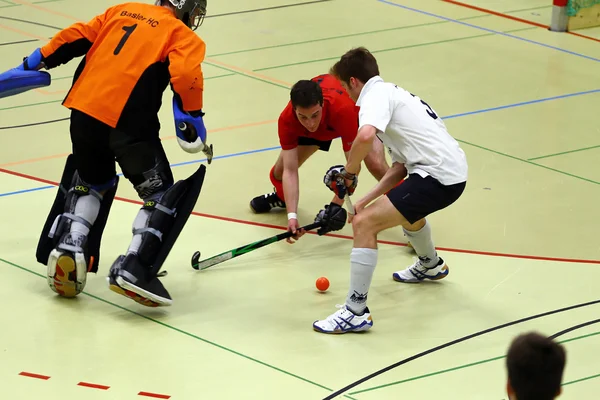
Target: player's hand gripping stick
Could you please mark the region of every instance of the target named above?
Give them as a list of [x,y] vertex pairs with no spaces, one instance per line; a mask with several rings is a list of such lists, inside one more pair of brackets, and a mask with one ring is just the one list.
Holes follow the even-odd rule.
[[[184,122],[179,122],[178,126],[185,136],[186,140],[190,142],[194,142],[198,138],[197,134],[194,129],[189,129],[187,124]],[[203,147],[202,152],[206,155],[208,164],[211,164],[213,156],[213,145],[208,146],[205,142]]]

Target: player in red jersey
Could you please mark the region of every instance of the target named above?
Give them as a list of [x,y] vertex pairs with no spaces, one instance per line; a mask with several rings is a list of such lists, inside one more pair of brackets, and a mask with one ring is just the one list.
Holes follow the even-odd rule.
[[[292,87],[289,102],[279,117],[278,126],[279,139],[282,150],[275,164],[270,171],[270,179],[274,186],[274,192],[258,196],[251,200],[250,207],[256,213],[265,213],[274,208],[286,208],[288,213],[288,229],[296,234],[296,240],[304,234],[299,225],[297,214],[299,195],[299,186],[298,169],[306,160],[318,150],[328,151],[333,139],[341,138],[343,150],[347,158],[358,130],[358,108],[336,78],[325,73],[310,80],[300,80]],[[381,179],[389,168],[385,158],[382,142],[375,141],[371,150],[365,161],[366,167],[377,180]],[[331,207],[336,210],[343,204],[343,200],[335,196],[326,210]]]

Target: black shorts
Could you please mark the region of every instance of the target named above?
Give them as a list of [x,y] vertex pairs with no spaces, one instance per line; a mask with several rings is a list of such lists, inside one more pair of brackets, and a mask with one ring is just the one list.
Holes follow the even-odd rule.
[[390,200],[397,210],[406,218],[409,223],[413,224],[421,219],[434,212],[443,209],[455,202],[462,194],[466,186],[466,182],[446,186],[442,184],[434,178],[430,176],[424,178],[417,174],[410,174],[408,178],[403,183],[389,191],[387,195]]
[[310,146],[312,145],[319,146],[319,150],[327,152],[329,151],[332,142],[331,140],[327,141],[321,141],[311,138],[307,137],[303,137],[301,136],[298,140],[298,145],[301,146]]
[[70,129],[73,153],[77,170],[82,180],[91,185],[101,187],[111,181],[116,176],[116,162],[118,162],[124,175],[136,188],[139,194],[143,188],[148,189],[149,181],[155,187],[162,187],[156,179],[161,179],[162,185],[168,187],[174,182],[168,160],[157,132],[125,132],[115,129],[92,117],[77,110],[71,110]]

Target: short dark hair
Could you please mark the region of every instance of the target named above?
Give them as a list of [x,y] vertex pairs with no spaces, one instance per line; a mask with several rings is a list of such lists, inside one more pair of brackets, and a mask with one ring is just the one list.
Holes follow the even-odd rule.
[[516,395],[518,400],[552,400],[559,395],[563,372],[566,360],[566,353],[564,347],[550,339],[536,332],[531,332],[517,336],[513,341],[508,350],[506,362],[509,382]]
[[290,97],[293,108],[299,107],[306,108],[314,106],[318,104],[323,106],[323,94],[320,86],[317,82],[310,80],[300,80],[291,88]]
[[330,74],[334,76],[339,80],[346,83],[349,83],[351,76],[365,83],[374,76],[380,75],[378,65],[376,60],[369,50],[364,47],[358,47],[350,50],[343,55],[338,62],[331,67]]

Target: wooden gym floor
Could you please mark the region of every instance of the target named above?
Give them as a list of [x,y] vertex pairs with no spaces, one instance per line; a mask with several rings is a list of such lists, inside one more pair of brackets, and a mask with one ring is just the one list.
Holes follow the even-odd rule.
[[[600,189],[600,142],[596,114],[600,93],[600,27],[580,32],[589,38],[554,32],[513,18],[549,25],[551,10],[550,0],[467,0],[467,5],[434,0],[210,1],[208,18],[197,32],[207,41],[205,119],[215,151],[196,209],[164,267],[170,274],[162,280],[175,301],[171,308],[148,309],[113,293],[107,288],[106,275],[113,260],[127,248],[139,200],[128,182],[122,179],[104,235],[100,273],[89,276],[85,292],[73,300],[58,298],[46,285],[45,268],[35,261],[35,247],[70,148],[67,111],[61,104],[78,61],[51,71],[54,83],[48,88],[0,100],[0,210],[3,232],[0,243],[0,290],[4,306],[0,371],[0,397],[14,399],[124,399],[149,398],[196,399],[321,399],[385,367],[457,339],[531,316],[538,317],[485,333],[419,357],[344,391],[339,397],[358,399],[505,399],[504,354],[513,336],[533,329],[551,335],[597,318],[599,309],[600,247],[598,232]],[[199,273],[190,268],[190,256],[198,249],[207,257],[281,232],[286,223],[285,212],[254,215],[247,206],[252,197],[272,190],[267,174],[278,154],[276,120],[288,100],[290,84],[325,72],[342,53],[363,44],[377,56],[383,77],[425,98],[441,116],[468,155],[470,177],[466,191],[457,204],[431,217],[435,242],[452,269],[448,278],[438,284],[404,285],[392,282],[391,273],[413,262],[400,228],[381,233],[379,260],[369,298],[375,325],[366,335],[325,336],[312,331],[311,323],[330,314],[345,299],[349,277],[350,225],[334,236],[307,235],[293,246],[280,242]],[[12,68],[61,28],[103,12],[117,1],[48,0],[44,1],[0,0],[0,71]],[[562,399],[592,400],[600,390],[600,326],[591,324],[558,336],[569,352]],[[327,167],[344,161],[338,140],[329,153],[319,152],[301,168],[300,223],[309,223],[332,195],[321,181]],[[161,116],[164,144],[177,180],[189,176],[204,159],[181,151],[173,137],[170,91],[166,91]],[[326,293],[317,293],[314,284],[319,276],[327,276],[332,284]],[[356,195],[364,194],[375,181],[365,172]]]

